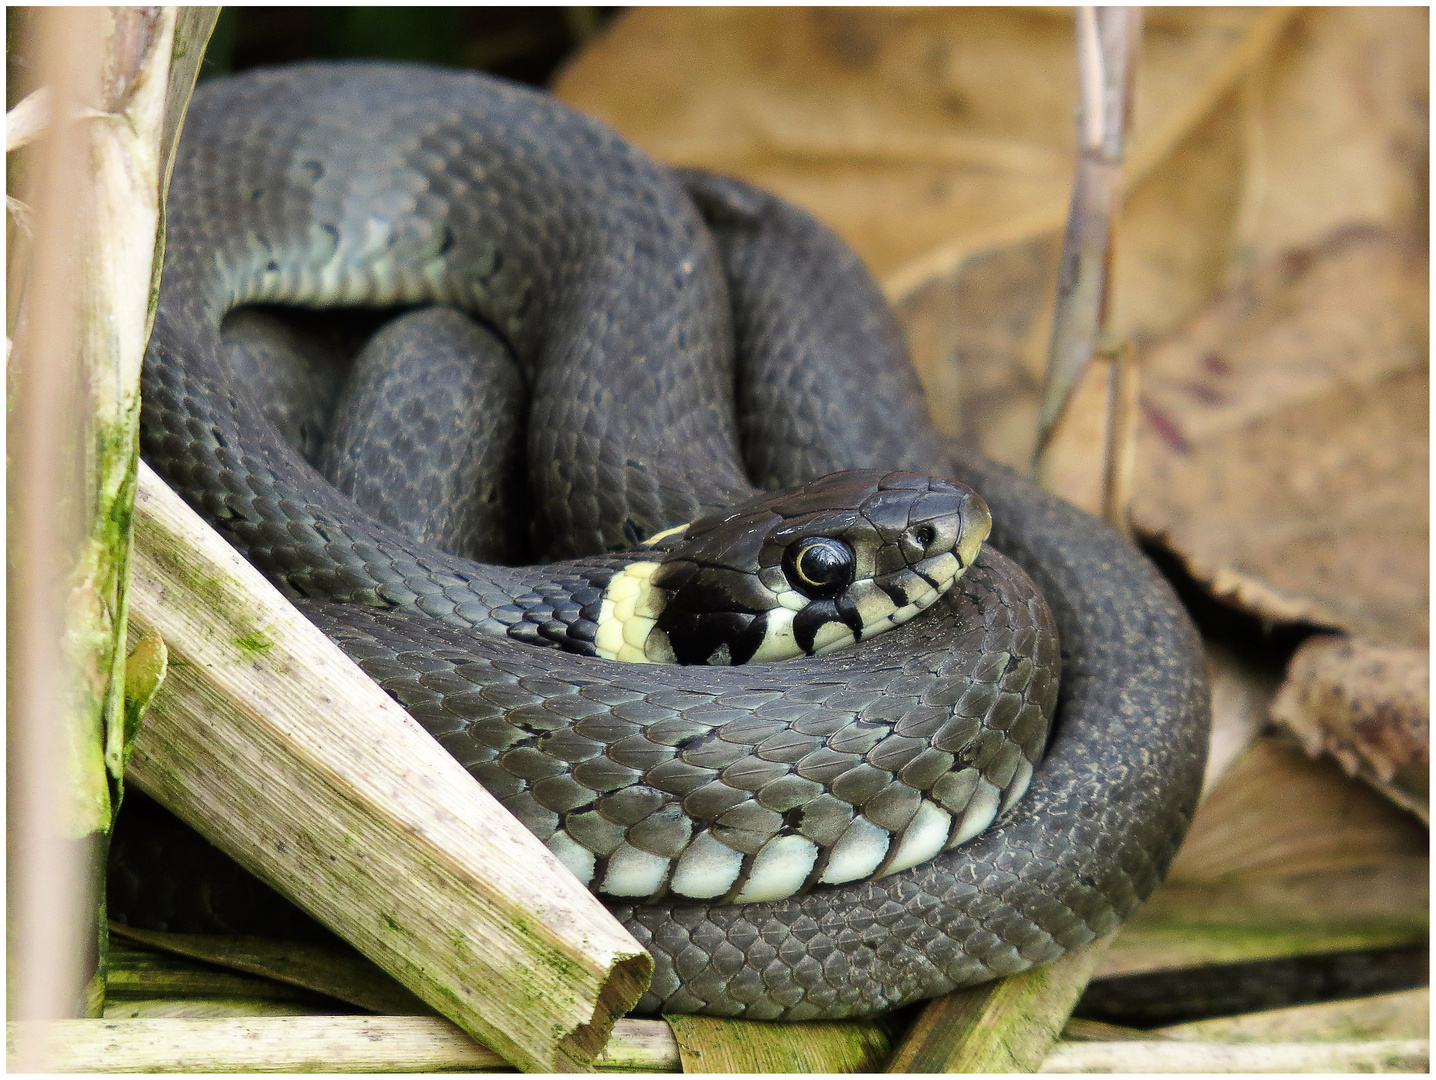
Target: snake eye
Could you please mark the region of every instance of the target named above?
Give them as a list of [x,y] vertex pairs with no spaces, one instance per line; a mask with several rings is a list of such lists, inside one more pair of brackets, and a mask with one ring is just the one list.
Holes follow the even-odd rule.
[[802,592],[811,597],[822,598],[834,596],[854,581],[856,559],[852,548],[843,541],[826,537],[800,539],[789,547],[784,558],[784,569],[791,583]]

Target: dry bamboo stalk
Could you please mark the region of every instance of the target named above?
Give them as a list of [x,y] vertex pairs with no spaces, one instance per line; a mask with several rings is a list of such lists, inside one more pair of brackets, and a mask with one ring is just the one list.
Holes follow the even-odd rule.
[[[48,1045],[56,1072],[322,1072],[326,1073],[508,1071],[507,1061],[445,1020],[429,1017],[330,1016],[251,1017],[251,1018],[80,1020],[7,1024],[7,1041],[12,1044],[23,1033],[34,1033]],[[660,1072],[679,1071],[678,1049],[671,1032],[662,1021],[618,1021],[606,1050],[593,1063],[598,1070]]]
[[[197,965],[180,966],[154,962],[154,957],[137,958],[121,951],[108,967],[106,998],[237,997],[277,1000],[321,999],[287,983],[226,970],[211,968],[207,970]],[[330,1002],[330,1012],[341,1011]]]
[[1424,1040],[1312,1043],[1297,1042],[1231,1044],[1227,1043],[1155,1041],[1081,1042],[1059,1044],[1038,1070],[1045,1073],[1288,1073],[1429,1072],[1429,1042]]
[[[12,1015],[28,1018],[82,1015],[96,1008],[103,981],[91,977],[101,946],[93,874],[95,848],[109,821],[111,799],[103,754],[111,678],[123,631],[116,621],[115,594],[123,577],[127,539],[111,514],[126,508],[105,499],[112,476],[103,452],[125,433],[108,424],[108,407],[133,389],[110,378],[125,359],[94,336],[118,316],[103,260],[109,238],[96,223],[96,127],[88,117],[110,86],[101,65],[113,57],[112,22],[103,9],[30,10],[16,35],[18,51],[33,61],[40,88],[7,119],[7,147],[34,144],[7,159],[7,191],[22,195],[6,204],[16,228],[7,228],[8,556],[13,571],[7,586],[7,673],[8,934],[14,946],[7,955]],[[20,1067],[37,1067],[42,1063],[20,1045]],[[142,207],[133,226],[142,233],[147,226]],[[150,259],[155,233],[149,226]]]
[[[88,534],[71,575],[69,644],[85,677],[74,680],[81,711],[96,716],[104,743],[104,764],[115,783],[123,770],[121,704],[124,687],[125,588],[139,401],[138,380],[149,320],[149,280],[159,269],[156,255],[162,163],[160,146],[174,37],[175,9],[116,8],[57,15],[47,20],[72,49],[74,36],[92,41],[92,51],[82,50],[89,85],[80,93],[42,88],[21,104],[30,120],[17,135],[22,145],[53,121],[56,146],[70,139],[77,142],[69,204],[74,249],[60,254],[77,268],[67,291],[88,403],[86,432],[79,436],[85,476]],[[73,789],[77,831],[103,832],[109,825],[109,796],[99,783],[79,775]],[[47,246],[67,238],[48,229],[39,239]],[[52,424],[56,417],[41,407],[38,421]],[[17,313],[21,330],[31,320]]]
[[[179,85],[186,99],[209,28],[193,9],[183,18],[195,62],[177,64],[176,8],[32,9],[17,49],[34,61],[39,86],[7,116],[6,153],[34,144],[8,161],[11,220],[7,305],[8,330],[14,339],[11,444],[16,578],[11,616],[23,632],[11,635],[12,796],[15,800],[12,881],[23,881],[12,909],[13,974],[22,1016],[54,1015],[76,962],[104,963],[104,929],[98,918],[96,869],[122,775],[125,735],[143,709],[143,700],[126,703],[126,609],[139,406],[139,371],[149,324],[150,283],[157,278],[160,189],[172,146],[161,134],[176,105],[168,91]],[[34,845],[39,799],[46,788],[66,801],[47,830],[73,858],[46,856]],[[163,647],[147,649],[136,671],[155,685],[164,670]],[[47,748],[26,737],[33,716],[64,744]],[[92,979],[88,1010],[97,1011],[104,980]],[[59,665],[45,675],[43,655],[59,645]]]
[[175,954],[323,994],[376,1013],[400,1015],[427,1015],[433,1010],[356,951],[327,945],[275,941],[261,938],[160,933],[116,925],[111,930],[122,937]]
[[1150,1034],[1166,1038],[1189,1041],[1246,1042],[1285,1042],[1306,1041],[1339,1042],[1422,1038],[1430,1032],[1430,987],[1360,998],[1283,1008],[1185,1023],[1157,1029]]
[[1143,909],[1122,931],[1094,974],[1097,979],[1209,965],[1414,945],[1425,939],[1428,930],[1424,911],[1413,911],[1406,918],[1378,915],[1365,919],[1329,917],[1322,921],[1300,924],[1287,912],[1218,910],[1219,889],[1164,890],[1158,903]]
[[175,158],[174,152],[202,62],[220,12],[218,7],[185,6],[177,9],[174,33],[174,46],[167,92],[163,130],[160,139],[160,158],[164,169],[161,190],[161,218]]
[[[91,1020],[51,1022],[43,1031],[54,1071],[111,1073],[196,1072],[322,1073],[508,1071],[508,1062],[443,1019],[414,1017],[269,1016],[249,1018]],[[31,1026],[11,1023],[6,1030],[12,1040]]]
[[1081,1041],[1089,1042],[1148,1041],[1160,1037],[1145,1030],[1099,1021],[1073,1018],[1068,1020],[1061,1033],[1061,1040],[1066,1042]]
[[675,1040],[683,1073],[868,1073],[876,1071],[888,1057],[893,1043],[891,1022],[886,1019],[776,1023],[674,1015],[665,1018]]
[[281,1000],[259,997],[229,996],[186,996],[154,998],[107,997],[101,1017],[108,1020],[159,1019],[206,1019],[281,1016],[327,1016],[336,1014],[332,1003],[297,1000]]
[[886,1072],[1034,1072],[1042,1064],[1066,1023],[1099,960],[1113,939],[1111,934],[1052,963],[991,983],[957,991],[928,1002],[887,1067]]
[[[40,1032],[52,1049],[57,1072],[360,1072],[505,1071],[503,1059],[441,1019],[420,1017],[341,1017],[299,1016],[210,1019],[81,1020],[50,1022]],[[1424,1072],[1429,1068],[1429,1042],[1418,1039],[1343,1042],[1229,1043],[1140,1040],[1059,1043],[1038,1070],[1045,1073],[1082,1072]],[[619,1021],[607,1050],[594,1064],[599,1071],[679,1072],[679,1048],[662,1021]],[[21,1028],[37,1025],[7,1024],[8,1040],[13,1044]]]
[[1141,29],[1140,8],[1079,8],[1077,14],[1079,93],[1077,115],[1078,141],[1077,169],[1062,250],[1060,275],[1033,462],[1035,472],[1040,476],[1044,458],[1069,399],[1107,332],[1113,232],[1122,188],[1121,171]]
[[273,884],[423,999],[521,1068],[546,1071],[579,1068],[602,1048],[613,1018],[632,1008],[651,974],[651,960],[606,909],[433,740],[142,463],[136,505],[132,614],[137,625],[162,635],[170,650],[170,674],[154,698],[131,754],[129,777],[252,871]]
[[683,1068],[676,1038],[669,1024],[660,1020],[621,1019],[615,1023],[613,1035],[604,1051],[595,1061],[596,1069],[659,1072],[682,1072]]

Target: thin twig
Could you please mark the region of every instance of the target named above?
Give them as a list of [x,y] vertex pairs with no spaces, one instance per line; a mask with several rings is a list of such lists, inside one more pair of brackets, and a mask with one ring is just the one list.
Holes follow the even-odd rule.
[[1078,150],[1075,182],[1063,244],[1058,290],[1033,463],[1038,474],[1058,422],[1093,354],[1101,348],[1108,328],[1108,294],[1115,219],[1121,191],[1121,170],[1141,28],[1140,9],[1127,7],[1081,8],[1076,11],[1079,100],[1077,114]]
[[1131,341],[1127,341],[1111,355],[1108,399],[1107,430],[1102,491],[1102,516],[1131,539],[1132,534],[1129,516],[1135,449],[1138,373],[1136,350]]

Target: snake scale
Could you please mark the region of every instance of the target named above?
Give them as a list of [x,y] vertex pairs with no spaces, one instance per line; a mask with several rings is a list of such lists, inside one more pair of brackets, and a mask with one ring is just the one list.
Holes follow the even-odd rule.
[[[933,432],[894,318],[855,254],[809,216],[739,181],[657,166],[611,131],[540,94],[478,75],[390,64],[306,64],[217,80],[195,93],[170,190],[166,263],[143,379],[142,448],[148,461],[592,886],[654,957],[657,970],[639,1009],[779,1019],[864,1016],[1051,960],[1117,927],[1159,883],[1187,828],[1201,781],[1209,707],[1198,636],[1154,567],[1115,531]],[[440,304],[471,313],[518,363],[502,393],[528,402],[520,432],[539,546],[562,563],[522,567],[473,562],[384,523],[324,482],[302,453],[312,430],[280,435],[288,391],[262,398],[228,360],[220,324],[230,310],[254,303],[395,308]],[[969,483],[991,507],[992,534],[981,555],[928,611],[861,645],[778,663],[728,667],[625,664],[550,647],[592,633],[603,592],[636,558],[621,552],[664,530],[842,470],[881,511],[921,519],[934,498],[958,516],[974,514],[971,497],[932,475]],[[184,898],[223,896],[182,881],[201,860],[183,859],[121,818],[111,860],[111,911],[120,920],[185,930]],[[803,496],[803,519],[844,514],[823,481]],[[911,567],[935,532],[905,530]],[[422,439],[392,437],[400,463]]]

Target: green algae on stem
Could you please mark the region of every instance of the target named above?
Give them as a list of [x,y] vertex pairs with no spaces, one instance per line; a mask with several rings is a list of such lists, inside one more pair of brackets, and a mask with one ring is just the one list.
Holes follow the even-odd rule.
[[163,640],[158,634],[152,633],[142,636],[128,656],[125,668],[125,691],[123,727],[118,745],[106,744],[106,759],[111,771],[117,775],[122,775],[141,722],[150,702],[164,680],[168,666],[168,653]]
[[242,652],[255,658],[266,656],[274,646],[273,640],[262,630],[255,629],[238,636],[232,638],[233,644]]

